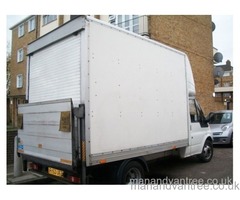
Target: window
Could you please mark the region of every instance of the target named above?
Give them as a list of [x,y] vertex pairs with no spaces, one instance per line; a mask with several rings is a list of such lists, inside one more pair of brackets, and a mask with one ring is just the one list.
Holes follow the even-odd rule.
[[137,15],[133,15],[133,21],[132,28],[134,33],[139,33],[139,16]]
[[56,20],[57,19],[57,15],[43,15],[43,25],[45,25],[51,22]]
[[232,121],[232,113],[212,113],[210,116],[209,120],[209,124],[222,124],[231,123]]
[[196,123],[194,122],[199,122],[201,127],[208,127],[208,125],[204,116],[204,114],[200,106],[197,101],[198,100],[194,100],[190,99],[189,101],[189,105],[190,113],[191,122]]
[[17,53],[17,62],[22,62],[23,60],[24,55],[23,48],[22,48],[18,50]]
[[24,34],[24,24],[22,24],[18,26],[18,37],[22,37]]
[[228,98],[232,96],[231,93],[223,93],[223,96],[224,98]]
[[189,100],[190,113],[191,121],[192,122],[201,122],[202,115],[203,116],[204,116],[202,111],[199,105],[196,100]]
[[190,112],[191,122],[198,122],[198,114],[196,109],[195,102],[194,100],[189,100],[189,104]]
[[222,97],[222,93],[215,93],[215,97],[219,98]]
[[233,71],[232,70],[230,71],[224,71],[223,77],[230,76],[234,75],[233,74]]
[[22,74],[18,74],[17,76],[16,85],[17,88],[22,88],[23,86],[23,75]]
[[34,17],[30,19],[29,18],[28,25],[28,32],[30,32],[34,30],[35,30],[35,17]]
[[118,25],[116,26],[121,27],[125,29],[126,30],[131,31],[135,33],[139,33],[139,16],[137,15],[109,15],[109,22],[114,25]]

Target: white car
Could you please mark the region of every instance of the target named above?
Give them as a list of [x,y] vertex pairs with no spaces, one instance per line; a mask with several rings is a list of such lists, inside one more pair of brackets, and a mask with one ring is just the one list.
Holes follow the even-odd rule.
[[214,138],[213,144],[227,144],[231,146],[233,145],[233,124],[232,120],[233,116],[233,111],[231,110],[222,110],[220,111],[210,112],[207,118],[208,121],[211,129],[213,133],[213,140]]

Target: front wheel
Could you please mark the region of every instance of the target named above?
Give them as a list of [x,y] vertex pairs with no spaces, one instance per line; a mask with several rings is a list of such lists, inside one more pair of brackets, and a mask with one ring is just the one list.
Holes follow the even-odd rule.
[[201,154],[198,155],[197,157],[198,157],[200,161],[205,163],[211,161],[213,154],[213,145],[212,141],[208,140],[206,140],[202,150]]

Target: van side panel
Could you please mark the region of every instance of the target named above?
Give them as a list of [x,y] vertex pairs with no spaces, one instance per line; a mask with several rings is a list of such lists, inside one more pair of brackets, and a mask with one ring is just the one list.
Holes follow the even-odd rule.
[[87,108],[87,129],[89,133],[89,139],[88,144],[91,157],[106,153],[123,152],[145,147],[158,146],[166,146],[163,150],[174,148],[178,141],[188,141],[188,117],[187,108],[188,100],[186,74],[185,54],[179,52],[160,44],[113,27],[94,22],[89,22],[89,99],[86,100]]

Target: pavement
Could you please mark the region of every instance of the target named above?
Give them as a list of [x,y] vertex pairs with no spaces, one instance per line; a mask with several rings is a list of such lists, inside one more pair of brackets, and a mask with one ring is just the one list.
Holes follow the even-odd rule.
[[29,171],[23,172],[19,175],[18,176],[14,176],[14,166],[13,164],[9,164],[8,166],[7,164],[7,184],[27,184],[27,183],[36,181],[41,179],[45,179],[46,177],[42,175],[35,173]]

